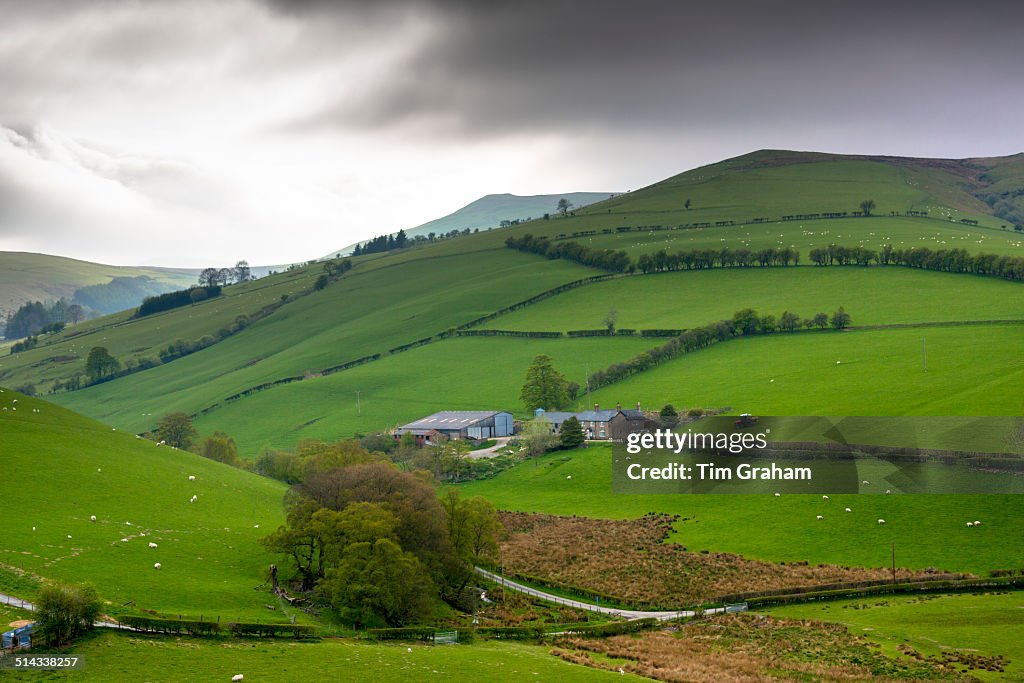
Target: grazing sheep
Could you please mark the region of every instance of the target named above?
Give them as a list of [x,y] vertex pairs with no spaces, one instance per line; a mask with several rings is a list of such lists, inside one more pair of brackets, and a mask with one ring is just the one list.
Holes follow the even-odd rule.
[[885,520],[880,518],[880,519],[876,520],[879,525],[883,525],[887,522]]
[[67,539],[72,539],[72,535],[68,534],[67,537]]
[[129,539],[127,538],[120,538],[121,542],[125,543],[129,542]]
[[36,526],[33,526],[32,529],[33,532],[37,531],[36,530]]
[[572,478],[572,475],[567,475],[566,479],[569,480],[573,479]]
[[158,547],[158,544],[157,544],[153,542],[149,542],[148,545],[149,548],[153,548],[154,549]]
[[191,481],[195,481],[195,479],[196,479],[194,475],[189,475],[188,480]]
[[852,509],[848,507],[846,507],[845,510],[845,512],[850,513],[852,512]]
[[821,520],[823,519],[823,515],[818,514],[816,517],[817,520]]
[[884,492],[887,494],[891,494],[891,490],[889,489],[888,489]]
[[160,570],[162,566],[161,563],[158,562],[154,564],[154,569]]
[[862,483],[864,485],[868,485],[871,483],[867,480],[863,480]]
[[90,521],[92,522],[96,522],[97,521],[97,517],[95,515],[91,515],[90,517]]
[[776,492],[774,494],[775,497],[780,497],[782,493]]
[[967,522],[966,525],[968,527],[974,527],[974,523],[972,522]]
[[975,526],[979,526],[982,525],[982,522],[978,520],[975,520],[974,523]]
[[196,495],[193,495],[190,500],[190,503],[192,503],[196,502],[198,498],[197,497]]
[[237,674],[233,676],[231,680],[233,683],[237,683],[244,680],[244,675],[242,674]]
[[827,501],[830,500],[830,499],[828,495],[823,495],[821,499]]

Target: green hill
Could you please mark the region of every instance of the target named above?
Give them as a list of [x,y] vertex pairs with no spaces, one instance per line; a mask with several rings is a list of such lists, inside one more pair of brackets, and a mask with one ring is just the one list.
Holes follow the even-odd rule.
[[[31,381],[41,393],[81,372],[91,347],[106,346],[123,364],[150,368],[83,390],[53,394],[54,401],[135,432],[152,428],[159,416],[176,409],[199,415],[203,430],[226,429],[242,443],[286,445],[305,435],[333,438],[379,429],[439,407],[487,405],[520,412],[517,387],[531,352],[564,356],[565,371],[583,385],[586,371],[624,361],[665,340],[640,338],[596,340],[584,352],[579,340],[452,339],[453,329],[575,281],[602,274],[601,270],[508,249],[503,241],[529,232],[627,250],[634,256],[662,249],[792,246],[804,256],[797,268],[736,268],[622,277],[573,288],[486,321],[479,329],[561,332],[600,328],[609,309],[618,311],[618,328],[682,328],[711,323],[747,306],[777,316],[787,309],[806,317],[844,305],[859,326],[973,323],[968,329],[935,332],[935,339],[1014,351],[1016,327],[996,324],[1024,318],[1024,291],[1018,282],[892,266],[816,268],[808,265],[807,250],[826,245],[961,248],[968,252],[1024,256],[1024,236],[993,211],[1011,211],[989,195],[997,194],[1011,204],[1024,184],[1022,156],[994,159],[934,160],[762,151],[690,171],[560,217],[354,259],[354,267],[339,280],[317,290],[322,264],[306,266],[250,283],[228,287],[220,298],[136,320],[123,312],[44,338],[37,348],[0,359],[0,384],[19,387]],[[766,398],[738,387],[747,365],[721,366],[731,380],[709,382],[701,392],[688,392],[673,368],[705,374],[718,357],[766,359],[776,349],[806,347],[812,356],[833,353],[830,335],[812,335],[795,340],[756,338],[691,355],[601,390],[602,402],[661,404],[669,397],[683,405],[734,406]],[[875,370],[866,365],[858,383],[828,389],[815,381],[784,409],[818,413],[827,405],[909,414],[957,409],[924,385],[909,384],[891,399],[868,404],[859,388]],[[1007,415],[1019,409],[1006,382],[998,382],[1000,355],[962,356],[960,374],[943,379],[945,396],[984,396],[985,410]],[[884,353],[889,344],[920,333],[880,330],[843,337],[844,353],[856,356]],[[344,412],[356,391],[374,397],[358,420]],[[203,349],[162,364],[158,356],[171,346]],[[783,354],[795,377],[811,372],[796,351]],[[871,217],[853,217],[863,199],[873,199],[877,207]]]
[[253,591],[274,559],[256,540],[283,521],[282,498],[285,487],[277,482],[142,439],[49,403],[4,390],[0,395],[0,464],[4,485],[4,514],[0,516],[0,590],[24,596],[26,579],[13,586],[5,585],[17,575],[95,584],[109,612],[156,610],[160,613],[271,619],[265,603],[274,602],[269,593]]
[[[0,252],[0,317],[4,318],[22,304],[31,301],[54,301],[63,297],[72,298],[78,289],[108,284],[116,279],[124,279],[124,289],[137,289],[137,295],[129,306],[138,305],[144,296],[182,288],[195,283],[198,270],[148,267],[129,267],[105,265],[56,256],[22,252]],[[99,301],[102,293],[94,290],[94,300]],[[117,308],[104,308],[100,312],[113,312]],[[135,279],[134,283],[126,279]]]

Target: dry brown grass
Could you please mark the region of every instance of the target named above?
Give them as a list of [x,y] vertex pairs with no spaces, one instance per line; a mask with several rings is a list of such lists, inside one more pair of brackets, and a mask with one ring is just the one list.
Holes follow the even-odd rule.
[[[539,578],[615,597],[629,604],[673,609],[711,601],[718,597],[730,594],[892,578],[889,570],[800,563],[781,564],[749,559],[730,553],[694,553],[675,543],[663,543],[676,518],[667,515],[651,514],[635,520],[606,520],[527,513],[501,512],[501,519],[509,535],[502,543],[504,570],[510,574]],[[903,578],[927,575],[899,569],[896,576]]]
[[686,624],[677,632],[650,632],[637,636],[618,636],[606,639],[562,638],[551,652],[567,661],[613,671],[619,670],[673,683],[696,683],[730,681],[745,683],[788,681],[831,681],[838,682],[906,680],[967,680],[950,667],[934,662],[889,659],[878,651],[877,646],[864,639],[853,636],[841,625],[809,621],[780,620],[757,615],[724,615]]

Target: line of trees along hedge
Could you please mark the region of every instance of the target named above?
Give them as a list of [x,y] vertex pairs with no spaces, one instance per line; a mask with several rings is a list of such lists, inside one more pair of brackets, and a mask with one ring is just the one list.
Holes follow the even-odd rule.
[[551,259],[564,259],[614,272],[628,272],[632,266],[631,260],[626,252],[621,250],[617,251],[610,249],[596,249],[571,241],[554,244],[546,237],[535,237],[531,234],[526,234],[519,238],[510,237],[506,239],[506,246],[524,251],[543,255]]
[[124,626],[144,632],[181,635],[206,636],[217,635],[225,630],[235,636],[260,637],[274,637],[283,636],[297,638],[306,638],[315,636],[314,626],[308,625],[300,625],[288,623],[266,623],[226,622],[222,625],[219,621],[189,620],[135,616],[121,616],[118,622]]
[[203,287],[195,287],[166,293],[144,299],[137,312],[136,317],[141,317],[169,310],[219,296],[222,290],[221,285],[211,285]]
[[794,332],[799,329],[823,329],[830,326],[834,329],[842,329],[851,325],[852,317],[841,307],[830,317],[824,313],[819,313],[807,320],[787,310],[778,320],[774,315],[761,316],[752,309],[743,309],[736,312],[730,320],[722,320],[712,324],[687,330],[660,346],[645,351],[626,362],[616,363],[589,375],[589,389],[600,388],[656,366],[677,356],[707,347],[736,337],[769,334],[780,332]]

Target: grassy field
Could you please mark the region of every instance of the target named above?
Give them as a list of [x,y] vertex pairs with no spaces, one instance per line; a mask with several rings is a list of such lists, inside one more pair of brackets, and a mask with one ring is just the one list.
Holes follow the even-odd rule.
[[731,317],[734,312],[746,307],[777,317],[787,309],[808,318],[819,312],[830,313],[842,304],[852,316],[855,325],[868,325],[941,321],[1024,319],[1024,286],[1002,280],[897,267],[858,268],[802,268],[734,269],[664,273],[600,282],[574,289],[487,322],[486,329],[546,331],[600,329],[609,309],[616,309],[618,328],[647,329],[674,329],[698,326]]
[[26,673],[19,674],[22,680],[126,681],[133,680],[167,683],[178,681],[229,681],[234,674],[242,673],[247,681],[322,681],[329,671],[345,680],[371,680],[381,682],[474,680],[479,681],[579,681],[646,680],[636,676],[626,676],[567,663],[549,654],[548,647],[510,642],[485,641],[469,645],[431,646],[416,644],[381,644],[333,639],[310,643],[233,640],[227,641],[141,637],[120,633],[101,633],[74,646],[73,653],[86,657],[86,668],[82,671]]
[[54,399],[69,407],[135,431],[151,427],[158,415],[175,409],[193,413],[231,394],[271,380],[310,373],[430,336],[566,281],[594,274],[593,270],[556,260],[538,263],[528,255],[495,251],[486,258],[465,254],[442,259],[442,264],[430,259],[405,263],[398,272],[381,266],[360,275],[358,269],[321,292],[310,294],[219,344],[166,365],[74,393],[57,395]]
[[784,606],[766,610],[770,615],[783,618],[813,619],[843,623],[853,632],[881,644],[886,654],[896,657],[898,645],[907,645],[928,656],[938,656],[951,651],[962,651],[990,656],[1002,655],[1010,660],[1004,673],[972,671],[972,675],[987,681],[1024,680],[1024,620],[1020,617],[1024,606],[1024,593],[1020,592],[1000,593],[881,597]]
[[[787,334],[735,339],[670,361],[654,370],[642,373],[592,393],[593,401],[606,405],[618,401],[627,406],[639,401],[646,406],[729,408],[736,413],[748,412],[763,415],[1019,415],[1024,407],[1019,387],[1024,380],[1023,325],[981,326]],[[922,338],[927,350],[927,373],[923,369]]]
[[[466,495],[484,495],[500,509],[617,519],[636,518],[652,511],[681,515],[671,539],[694,552],[704,550],[730,552],[757,559],[871,567],[888,567],[892,542],[896,544],[897,566],[915,569],[934,567],[951,571],[968,571],[984,575],[988,570],[1018,567],[1024,559],[1018,538],[1019,519],[1024,512],[1024,497],[1012,495],[833,495],[829,501],[810,495],[611,495],[611,446],[592,446],[587,449],[552,454],[522,464],[491,479],[460,485]],[[966,529],[964,519],[981,519],[986,523],[978,529]],[[877,518],[884,518],[888,524],[879,527]],[[849,505],[855,513],[841,513]],[[826,517],[816,521],[817,513]]]
[[3,391],[0,404],[10,410],[0,412],[0,468],[4,483],[4,513],[0,518],[0,570],[0,592],[31,592],[31,582],[10,579],[11,567],[51,579],[95,584],[111,612],[151,609],[162,613],[284,620],[280,608],[270,612],[263,604],[275,602],[269,593],[252,590],[264,581],[264,569],[277,558],[265,552],[257,540],[283,521],[283,485],[191,454],[158,445],[74,414],[56,406]]
[[552,356],[555,367],[583,386],[587,367],[596,368],[631,357],[651,346],[650,340],[624,337],[611,339],[531,339],[464,337],[449,339],[325,377],[279,386],[223,406],[196,420],[196,427],[205,433],[220,429],[234,436],[244,457],[254,458],[263,447],[289,447],[302,438],[335,439],[397,426],[442,409],[482,409],[507,410],[516,414],[524,412],[519,395],[526,371],[535,355],[544,353]]

